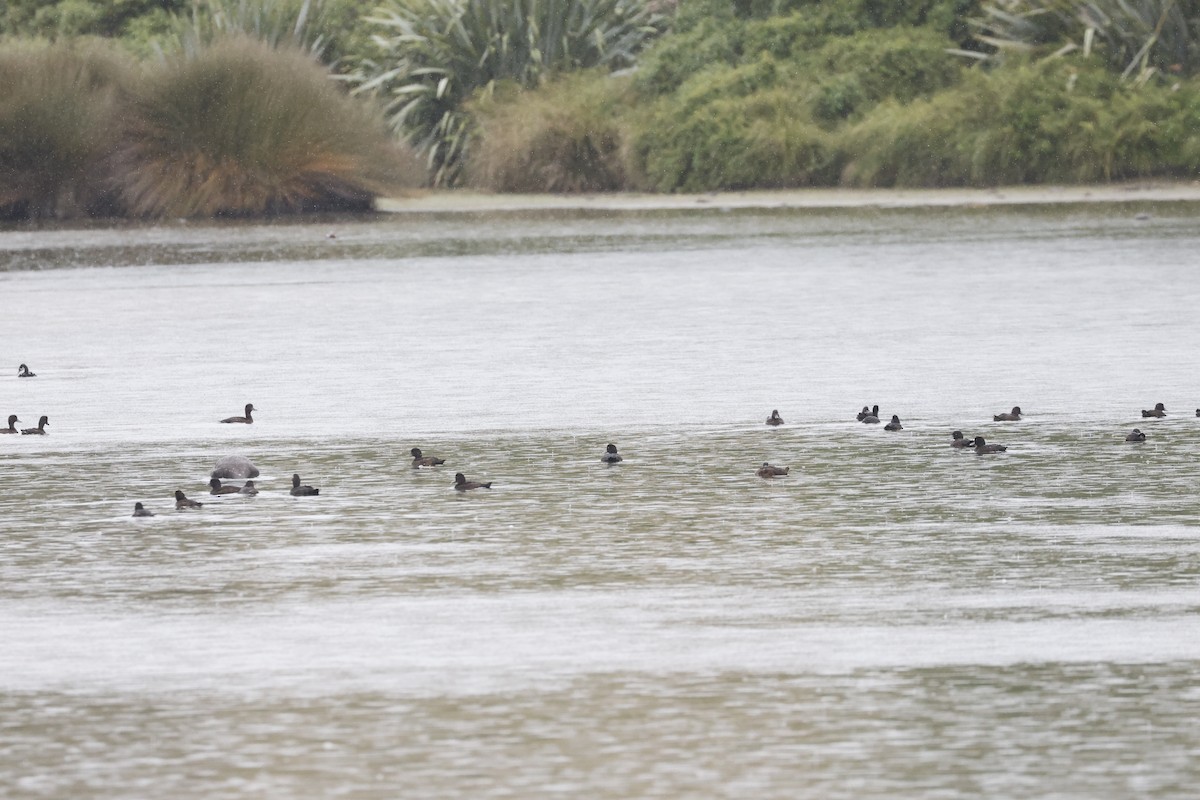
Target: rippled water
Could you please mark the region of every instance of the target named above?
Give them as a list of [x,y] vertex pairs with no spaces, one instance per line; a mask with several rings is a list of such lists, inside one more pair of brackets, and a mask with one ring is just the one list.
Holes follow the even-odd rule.
[[[1196,494],[1200,358],[1197,207],[1190,204],[1006,209],[422,215],[321,223],[0,232],[1,415],[49,416],[48,437],[0,435],[0,795],[19,798],[254,797],[1191,798],[1199,779],[1200,556]],[[261,467],[258,497],[209,497],[205,483],[214,461],[233,452]],[[855,411],[873,402],[905,422],[898,434],[854,422]],[[949,448],[951,429],[1009,446],[989,457]],[[495,486],[463,496],[450,488],[456,470]],[[217,424],[249,401],[259,409],[253,427]],[[448,461],[435,471],[409,468],[411,446]],[[287,494],[293,471],[322,490],[314,499]],[[791,466],[789,476],[764,482],[753,471],[762,461]],[[173,511],[176,488],[206,503],[198,511]],[[598,460],[610,440],[626,459],[612,468]],[[1017,424],[990,421],[1016,403],[1027,413]],[[788,421],[776,430],[762,424],[773,407]],[[1149,434],[1142,445],[1122,441],[1135,425]],[[1162,401],[1166,420],[1139,417]],[[158,515],[131,519],[135,500]],[[23,360],[39,377],[14,377]]]

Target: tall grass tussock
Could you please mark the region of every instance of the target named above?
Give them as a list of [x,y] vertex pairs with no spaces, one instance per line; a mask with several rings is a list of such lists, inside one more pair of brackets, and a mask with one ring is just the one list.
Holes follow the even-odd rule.
[[476,120],[479,145],[472,151],[467,170],[467,185],[502,192],[611,192],[628,186],[622,145],[624,138],[620,116],[629,101],[628,79],[615,78],[601,72],[590,71],[562,77],[544,85],[540,91],[526,91],[511,85],[468,107]]
[[415,164],[384,135],[381,121],[368,107],[345,96],[329,81],[326,72],[299,51],[271,48],[255,40],[239,37],[220,40],[192,57],[179,57],[144,78],[131,105],[113,178],[129,214],[141,217],[267,214],[315,210],[368,208],[374,197],[415,179]]
[[133,66],[112,49],[95,42],[47,44],[40,42],[9,42],[0,47],[0,141],[0,218],[68,218],[112,212],[113,200],[107,178],[110,159],[117,146],[119,133],[117,122],[123,86],[129,83]]

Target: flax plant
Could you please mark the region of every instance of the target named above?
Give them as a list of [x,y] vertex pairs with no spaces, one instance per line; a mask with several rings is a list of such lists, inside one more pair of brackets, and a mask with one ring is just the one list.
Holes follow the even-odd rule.
[[[1197,27],[1200,22],[1200,4],[1194,0],[995,0],[984,8],[984,16],[971,21],[978,39],[996,49],[993,57],[1015,51],[1035,54],[1049,52],[1056,56],[1081,49],[1084,54],[1099,53],[1126,78],[1132,77],[1143,82],[1156,72],[1195,73],[1200,66],[1200,44],[1197,40]],[[957,51],[961,54],[979,58],[987,55]]]
[[615,70],[632,65],[638,53],[660,29],[661,20],[640,0],[388,0],[371,20],[382,31],[374,38],[382,53],[377,60],[363,60],[352,77],[356,93],[376,93],[383,98],[388,125],[426,154],[433,184],[452,185],[458,181],[472,138],[471,116],[464,106],[472,97],[489,93],[499,81],[511,81],[523,88],[535,88],[546,75],[593,67]]
[[273,47],[292,47],[308,53],[317,61],[323,60],[329,46],[331,35],[330,27],[335,23],[329,12],[332,3],[325,0],[194,0],[189,14],[176,17],[174,32],[160,41],[160,51],[172,52],[179,51],[192,55],[221,39],[233,35],[243,35],[263,42]]

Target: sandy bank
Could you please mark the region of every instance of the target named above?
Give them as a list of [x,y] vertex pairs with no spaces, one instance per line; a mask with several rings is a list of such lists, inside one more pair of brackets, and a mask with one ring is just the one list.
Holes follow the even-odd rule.
[[815,189],[708,193],[704,194],[649,194],[633,193],[568,195],[546,194],[493,194],[463,190],[418,192],[409,197],[379,200],[378,206],[383,212],[406,213],[563,210],[584,209],[626,211],[701,208],[909,208],[926,207],[1137,202],[1200,201],[1200,181],[1171,183],[1146,182],[1077,186],[1020,186],[983,189]]

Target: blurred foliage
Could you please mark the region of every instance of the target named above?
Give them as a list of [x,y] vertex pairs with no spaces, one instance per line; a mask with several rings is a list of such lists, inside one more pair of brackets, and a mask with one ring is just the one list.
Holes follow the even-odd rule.
[[997,57],[1014,51],[1024,54],[1060,54],[1079,48],[1089,54],[1094,51],[1125,76],[1135,76],[1144,81],[1155,72],[1195,74],[1200,67],[1200,0],[994,0],[983,7],[983,14],[970,20],[980,40],[993,47]]
[[1195,135],[1185,131],[1200,129],[1200,88],[1193,84],[1177,88],[1160,85],[1134,88],[1098,63],[1075,65],[1057,59],[989,73],[975,71],[959,86],[911,104],[884,103],[848,132],[845,143],[848,165],[841,179],[848,184],[867,186],[904,186],[991,185],[1036,182],[1084,182],[1156,176],[1194,176],[1200,168],[1200,146]]
[[657,32],[656,19],[642,0],[388,0],[372,20],[380,27],[376,40],[382,49],[378,59],[362,59],[353,78],[357,92],[381,95],[391,127],[426,154],[434,185],[454,186],[464,165],[471,138],[471,118],[464,105],[475,93],[490,93],[498,82],[511,81],[523,88],[533,88],[545,77],[560,72],[596,67],[612,70],[630,66],[642,48]]
[[196,52],[177,56],[145,77],[128,111],[114,175],[126,208],[133,216],[214,216],[370,208],[374,196],[396,189],[416,175],[401,149],[389,142],[382,120],[368,105],[348,98],[328,79],[328,73],[296,49],[277,49],[248,37],[226,37]]
[[111,201],[106,182],[107,166],[118,141],[117,121],[121,87],[128,84],[134,66],[101,42],[64,43],[16,42],[0,46],[0,85],[7,87],[0,95],[0,217],[19,218],[75,217],[110,211]]
[[526,91],[512,82],[467,107],[477,124],[478,145],[471,153],[467,183],[475,187],[504,192],[601,192],[621,190],[629,184],[621,149],[624,138],[620,116],[630,102],[629,80],[591,69],[548,80],[538,91]]

